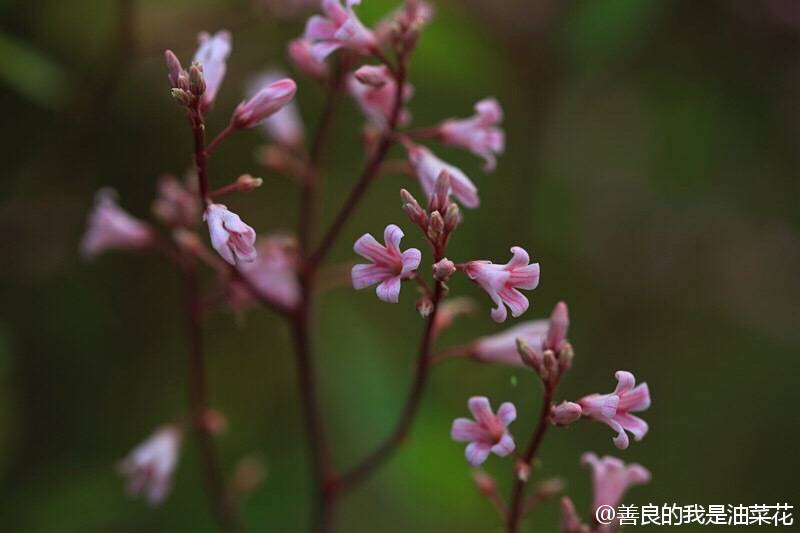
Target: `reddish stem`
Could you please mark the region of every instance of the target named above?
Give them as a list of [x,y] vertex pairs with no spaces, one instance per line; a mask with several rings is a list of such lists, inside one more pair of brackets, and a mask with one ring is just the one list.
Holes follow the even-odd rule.
[[209,156],[215,151],[219,144],[231,134],[236,131],[236,127],[231,122],[226,128],[221,131],[206,147],[205,151],[207,156]]

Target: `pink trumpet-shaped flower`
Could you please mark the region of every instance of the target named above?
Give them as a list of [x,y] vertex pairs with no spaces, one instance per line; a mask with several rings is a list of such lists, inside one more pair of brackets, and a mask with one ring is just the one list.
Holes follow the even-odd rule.
[[602,506],[616,507],[621,501],[626,491],[633,486],[649,483],[652,474],[641,465],[635,463],[626,465],[622,460],[609,456],[599,458],[595,453],[588,452],[583,454],[581,460],[584,465],[588,465],[592,468],[593,490],[594,494],[592,507],[593,511]]
[[465,451],[466,460],[473,466],[480,466],[487,458],[491,451],[501,457],[508,455],[514,451],[515,447],[514,439],[506,427],[516,419],[516,408],[512,403],[506,402],[500,405],[496,415],[493,413],[488,397],[476,396],[469,399],[468,406],[475,420],[460,418],[454,420],[451,430],[451,438],[458,442],[470,442]]
[[[261,126],[265,134],[279,144],[289,147],[297,147],[302,144],[305,136],[303,121],[295,101],[290,101],[285,106],[263,121]],[[284,78],[283,72],[276,70],[270,70],[255,78],[248,86],[248,97],[254,97],[262,87],[268,86]]]
[[444,143],[462,147],[485,160],[484,170],[491,171],[496,168],[496,155],[503,153],[505,145],[503,130],[496,126],[502,121],[503,111],[495,98],[488,98],[478,102],[475,106],[476,114],[472,117],[464,119],[450,119],[443,122],[438,128],[439,137]]
[[635,387],[635,378],[632,373],[625,371],[618,371],[615,375],[618,382],[615,392],[608,394],[593,394],[586,396],[579,401],[583,411],[583,415],[606,424],[619,434],[612,440],[618,449],[626,449],[629,445],[629,439],[626,430],[632,434],[637,441],[641,440],[648,431],[648,424],[640,418],[629,413],[643,411],[649,408],[651,403],[648,385],[644,382]]
[[385,246],[380,244],[369,234],[365,234],[357,240],[354,246],[354,251],[366,259],[370,260],[373,264],[357,264],[352,269],[352,282],[355,289],[360,289],[379,283],[376,292],[378,297],[382,300],[389,303],[398,303],[401,281],[412,276],[418,267],[421,259],[421,251],[415,248],[411,248],[401,253],[399,247],[400,242],[404,235],[403,231],[396,225],[390,224],[385,229],[384,236]]
[[226,62],[231,50],[231,36],[229,32],[222,30],[213,35],[203,32],[198,35],[199,47],[193,59],[201,64],[203,68],[203,77],[206,87],[201,100],[201,109],[208,110],[213,104],[217,93],[226,74]]
[[177,462],[182,435],[179,429],[173,426],[166,426],[159,429],[145,441],[133,450],[118,465],[118,472],[127,478],[127,490],[130,495],[143,494],[150,505],[155,506],[163,502],[171,490],[173,473]]
[[240,103],[235,110],[232,120],[233,125],[238,128],[247,128],[252,127],[276,113],[290,103],[296,93],[297,87],[294,81],[287,78],[272,83],[256,91],[252,97]]
[[82,256],[86,259],[91,259],[103,252],[109,250],[127,250],[144,248],[154,243],[154,234],[151,228],[147,223],[135,218],[119,207],[116,201],[116,191],[107,188],[97,191],[95,198],[95,204],[89,215],[87,227],[80,245]]
[[[356,101],[364,115],[372,122],[380,126],[386,125],[390,119],[394,108],[397,82],[386,65],[366,65],[359,68],[348,80],[348,89],[351,95]],[[404,102],[409,100],[414,92],[410,84],[405,84],[402,96]],[[406,109],[401,109],[398,121],[401,125],[407,123],[410,115]]]
[[344,7],[340,0],[322,0],[322,8],[326,16],[315,15],[310,18],[305,27],[304,38],[310,40],[312,45],[311,54],[318,61],[322,61],[330,54],[341,47],[345,47],[364,54],[370,53],[375,47],[377,42],[373,33],[363,25],[354,12],[353,6],[359,4],[361,0],[346,0]]
[[254,262],[258,254],[253,246],[256,237],[255,230],[243,222],[239,216],[227,209],[223,204],[210,204],[204,215],[204,220],[208,223],[211,241],[212,245],[224,260],[233,265],[242,262]]
[[428,149],[419,145],[413,145],[408,148],[408,158],[420,182],[422,188],[429,200],[434,193],[436,181],[442,171],[446,170],[450,176],[450,185],[453,196],[464,206],[470,208],[476,208],[479,204],[477,189],[470,179],[458,168],[443,161],[437,157]]
[[313,46],[309,39],[299,38],[291,41],[288,46],[288,54],[290,59],[296,68],[301,72],[311,77],[322,79],[326,77],[329,73],[329,66],[323,61],[319,61],[313,56],[312,51]]
[[239,270],[241,274],[261,295],[285,308],[295,309],[299,303],[301,295],[299,281],[297,277],[297,246],[295,241],[292,237],[285,235],[273,235],[264,239],[260,239],[256,246],[258,256],[254,262],[240,265]]
[[522,247],[511,247],[512,259],[505,265],[494,264],[489,261],[470,261],[464,267],[466,274],[474,281],[484,289],[497,306],[492,310],[491,315],[496,322],[504,322],[507,317],[506,305],[510,309],[513,317],[518,317],[526,311],[529,305],[528,299],[516,289],[532,290],[538,286],[540,270],[538,263],[529,264],[529,255]]
[[525,367],[519,354],[516,341],[519,337],[533,350],[541,353],[550,348],[556,355],[565,344],[569,321],[567,307],[564,302],[559,302],[555,307],[549,320],[537,320],[523,322],[499,333],[479,338],[472,344],[471,356],[482,362],[503,364],[518,367]]

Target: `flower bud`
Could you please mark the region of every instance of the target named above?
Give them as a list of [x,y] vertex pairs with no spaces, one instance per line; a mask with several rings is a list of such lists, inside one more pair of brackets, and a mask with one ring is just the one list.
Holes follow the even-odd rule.
[[433,303],[428,296],[424,295],[417,300],[416,305],[417,310],[422,318],[427,318],[432,313],[433,309]]
[[429,204],[429,212],[438,211],[444,214],[450,202],[449,196],[450,192],[451,180],[451,175],[446,169],[442,169],[437,178],[434,184],[434,189]]
[[543,368],[548,378],[543,377],[542,379],[546,381],[549,379],[555,379],[555,377],[559,375],[559,365],[555,355],[551,350],[545,350],[542,355],[543,359]]
[[172,88],[171,93],[172,97],[181,105],[187,107],[192,104],[194,97],[190,91],[179,88]]
[[403,203],[402,208],[406,213],[411,221],[416,224],[424,227],[428,222],[426,213],[421,207],[416,199],[405,189],[401,189],[400,194],[401,200]]
[[530,477],[531,469],[530,465],[521,460],[517,460],[515,464],[515,472],[516,476],[520,481],[527,482]]
[[566,484],[561,478],[551,478],[541,481],[536,488],[535,494],[538,500],[546,500],[555,496],[562,492],[565,488]]
[[448,234],[452,232],[458,225],[461,222],[462,218],[460,211],[460,209],[456,203],[452,202],[447,208],[444,215],[445,229]]
[[208,409],[202,414],[198,423],[203,430],[212,435],[219,435],[227,429],[228,423],[226,417],[220,411],[213,409]]
[[444,221],[441,215],[438,211],[434,211],[429,218],[429,222],[427,231],[427,235],[431,242],[438,243],[443,235],[445,226]]
[[206,83],[203,74],[203,68],[200,63],[194,62],[190,68],[189,73],[189,85],[191,93],[198,97],[203,95],[206,90]]
[[239,176],[236,181],[237,190],[241,192],[249,192],[263,185],[263,178],[255,178],[249,174],[245,174]]
[[165,50],[165,58],[168,70],[168,79],[172,88],[176,88],[188,90],[189,86],[187,76],[177,56],[170,50]]
[[446,282],[452,275],[456,270],[455,264],[447,258],[443,258],[443,259],[433,265],[433,277],[438,281],[442,282]]
[[574,357],[574,351],[572,345],[568,342],[564,342],[561,348],[558,353],[558,360],[560,368],[562,373],[568,370],[572,367],[572,361]]
[[297,88],[295,82],[290,79],[283,79],[266,86],[259,91],[251,98],[241,103],[235,110],[231,123],[237,128],[249,128],[261,122],[281,109],[293,99]]
[[384,66],[364,65],[355,71],[353,75],[360,83],[376,88],[382,88],[387,82]]
[[528,366],[538,373],[541,378],[543,369],[543,362],[542,355],[539,351],[532,349],[524,339],[519,336],[516,340],[517,351],[524,365]]
[[582,415],[582,409],[579,404],[572,402],[565,401],[560,404],[551,408],[550,417],[551,423],[561,426],[566,426],[578,420]]
[[480,493],[486,496],[493,495],[497,491],[496,483],[493,477],[483,469],[477,469],[473,471],[473,477],[476,487]]

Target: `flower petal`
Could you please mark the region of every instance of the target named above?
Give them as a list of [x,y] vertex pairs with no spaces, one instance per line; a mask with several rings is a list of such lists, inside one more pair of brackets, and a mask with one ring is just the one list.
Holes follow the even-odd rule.
[[500,406],[497,412],[497,416],[500,420],[503,425],[507,426],[517,418],[517,412],[514,404],[510,402],[503,402]]
[[508,455],[513,452],[515,448],[515,444],[510,434],[506,433],[501,437],[499,442],[493,446],[492,445],[491,451],[500,457],[504,457]]
[[463,442],[468,442],[482,439],[485,435],[485,430],[477,423],[466,418],[459,418],[455,420],[454,419],[451,430],[451,438],[456,441]]
[[465,454],[467,461],[474,466],[480,466],[487,458],[491,450],[491,444],[480,442],[472,442],[466,447]]
[[399,295],[401,287],[401,276],[394,276],[380,283],[376,289],[376,293],[379,299],[388,303],[397,303],[399,300]]

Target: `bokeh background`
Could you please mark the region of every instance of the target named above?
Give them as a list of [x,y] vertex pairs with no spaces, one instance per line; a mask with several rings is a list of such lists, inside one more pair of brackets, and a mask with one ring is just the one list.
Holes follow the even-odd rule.
[[[653,482],[630,493],[630,503],[797,503],[800,318],[800,145],[800,10],[793,0],[445,1],[435,2],[438,14],[422,39],[412,67],[414,124],[427,125],[449,116],[468,116],[475,100],[495,94],[506,109],[507,150],[494,174],[483,175],[478,159],[453,149],[436,151],[468,172],[480,188],[482,207],[469,213],[451,248],[452,259],[491,258],[505,263],[510,245],[523,244],[542,265],[542,281],[526,318],[545,317],[559,298],[570,304],[576,365],[561,389],[563,399],[614,388],[613,371],[626,368],[651,385],[650,434],[623,454],[614,449],[608,427],[585,423],[551,434],[543,446],[540,476],[562,475],[584,518],[590,498],[589,476],[577,459],[586,450],[614,454],[652,469]],[[156,511],[125,497],[113,465],[156,426],[183,412],[186,362],[180,281],[173,268],[156,257],[109,254],[88,265],[79,260],[77,246],[95,189],[115,186],[127,210],[146,218],[159,174],[185,172],[192,147],[185,121],[167,93],[162,51],[168,47],[188,58],[199,30],[231,29],[235,45],[209,130],[223,128],[250,75],[269,65],[287,66],[284,43],[301,32],[306,10],[294,15],[290,1],[6,0],[0,5],[1,221],[3,229],[0,265],[0,531],[25,533],[66,532],[214,531],[191,444],[184,449],[172,496]],[[528,439],[538,407],[538,389],[531,374],[455,360],[436,368],[410,441],[385,469],[340,505],[341,532],[499,532],[498,519],[473,486],[461,446],[448,438],[450,420],[466,413],[466,399],[474,393],[516,402],[521,416],[512,427],[519,440]],[[268,477],[242,508],[252,531],[302,532],[308,515],[307,463],[289,338],[285,325],[268,311],[256,310],[241,317],[222,312],[210,316],[207,336],[213,401],[229,418],[229,431],[219,442],[227,472],[243,457],[258,456],[267,465]],[[372,294],[340,287],[322,299],[320,371],[324,407],[339,466],[349,465],[388,432],[403,402],[421,326],[409,287],[396,307],[380,303]],[[245,171],[266,178],[259,192],[227,202],[261,233],[294,226],[297,192],[288,180],[261,169],[253,154],[264,141],[255,131],[236,135],[215,155],[210,174],[218,186]],[[328,220],[345,196],[360,166],[359,113],[348,100],[337,120],[325,209]],[[407,178],[387,177],[375,185],[334,252],[334,261],[352,261],[351,242],[364,231],[380,233],[387,222],[407,225],[396,194]],[[500,330],[488,317],[489,303],[479,289],[460,279],[452,284],[453,294],[476,297],[479,311],[447,332],[440,347]],[[310,126],[316,121],[323,97],[315,84],[300,77],[299,105]],[[547,505],[525,525],[529,531],[556,531],[556,505]],[[396,2],[367,0],[358,11],[366,22],[375,22]],[[486,465],[507,492],[511,464],[493,456]],[[408,226],[408,244],[422,243]]]

